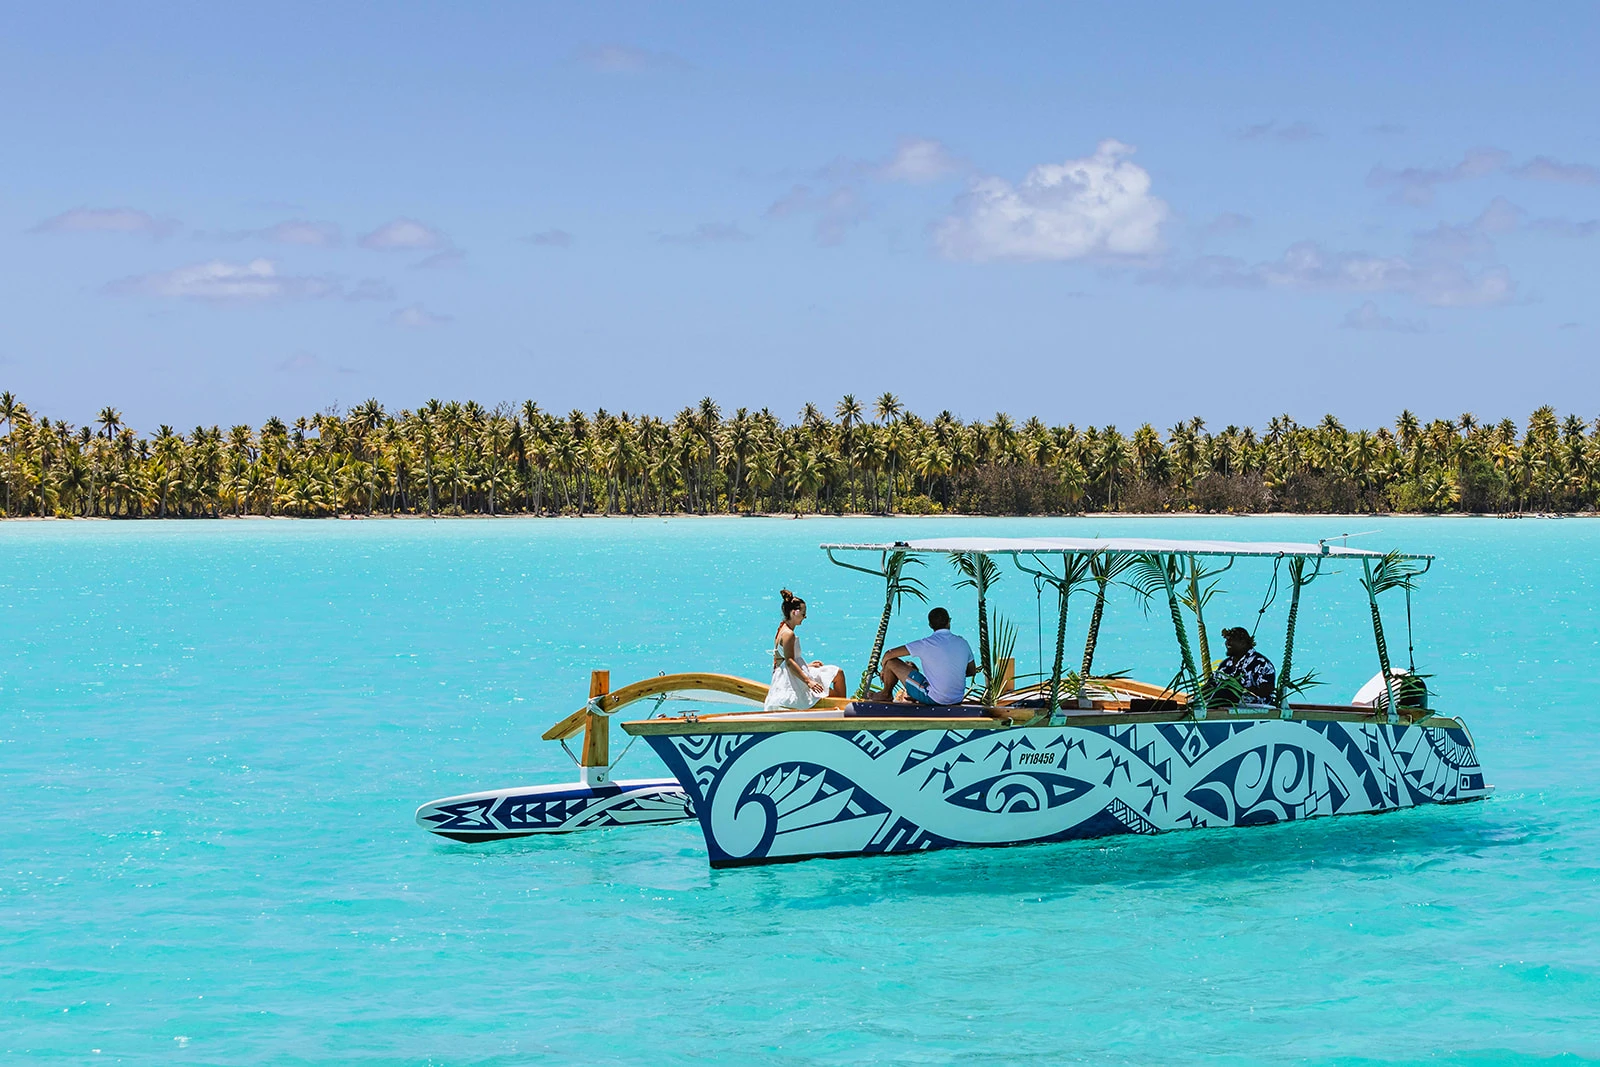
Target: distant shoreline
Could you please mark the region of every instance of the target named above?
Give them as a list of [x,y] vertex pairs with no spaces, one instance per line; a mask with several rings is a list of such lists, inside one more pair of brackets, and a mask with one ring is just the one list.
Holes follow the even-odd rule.
[[1600,518],[1600,511],[1491,513],[1483,512],[1267,512],[1099,512],[981,515],[966,513],[786,513],[782,512],[698,513],[617,513],[589,512],[582,514],[532,515],[525,512],[509,512],[495,515],[483,514],[350,513],[318,516],[227,514],[212,516],[0,516],[0,523],[203,523],[219,521],[325,523],[339,521],[474,521],[679,520],[767,519],[783,521],[837,519],[868,520],[921,520],[1104,519],[1223,519],[1298,518],[1391,519],[1575,519]]
[[106,517],[432,517],[699,516],[1006,517],[1092,515],[1578,515],[1600,503],[1600,426],[1544,405],[1520,428],[1509,419],[1486,425],[1470,414],[1426,421],[1404,410],[1390,427],[1349,430],[1331,414],[1310,426],[1276,415],[1259,435],[1248,425],[1209,431],[1198,415],[1161,432],[1147,422],[1128,435],[1113,426],[1048,425],[1040,418],[963,421],[947,411],[923,420],[888,392],[868,404],[847,393],[829,415],[810,403],[791,424],[767,410],[724,413],[711,397],[671,418],[579,411],[556,417],[531,400],[517,407],[431,400],[414,410],[387,411],[379,401],[260,426],[198,426],[187,435],[165,425],[142,437],[109,405],[82,427],[34,413],[12,393],[0,391],[0,511],[7,515]]

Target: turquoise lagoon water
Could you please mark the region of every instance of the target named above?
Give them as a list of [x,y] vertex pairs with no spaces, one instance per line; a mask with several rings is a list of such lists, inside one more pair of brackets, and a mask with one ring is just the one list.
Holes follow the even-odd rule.
[[[1600,1057],[1600,725],[1593,698],[1600,623],[1600,521],[1253,519],[1249,520],[651,520],[388,522],[6,523],[0,531],[0,761],[0,1059],[8,1063],[679,1063],[950,1063],[976,1054],[1001,1063],[1493,1062]],[[694,824],[468,847],[441,841],[412,824],[416,804],[452,792],[571,777],[567,758],[537,734],[584,700],[588,670],[606,666],[617,681],[686,667],[762,675],[783,583],[810,598],[806,651],[859,672],[881,595],[867,578],[828,565],[817,543],[976,531],[1306,539],[1379,526],[1362,544],[1439,552],[1416,603],[1419,668],[1433,673],[1438,705],[1468,718],[1496,796],[1486,803],[1257,829],[710,872]],[[1347,696],[1376,669],[1355,575],[1345,572],[1308,589],[1297,665],[1318,666],[1329,695]],[[1099,664],[1163,681],[1174,669],[1170,634],[1125,599],[1109,614]],[[1053,629],[1026,578],[1008,573],[997,606],[1017,622],[1024,671]],[[1239,564],[1212,622],[1254,620],[1271,564]],[[1277,657],[1283,601],[1262,622],[1262,644]],[[1387,604],[1392,644],[1404,659],[1404,603]],[[623,773],[660,773],[653,754],[636,745]],[[942,596],[970,631],[965,594]],[[914,611],[890,641],[918,633]]]

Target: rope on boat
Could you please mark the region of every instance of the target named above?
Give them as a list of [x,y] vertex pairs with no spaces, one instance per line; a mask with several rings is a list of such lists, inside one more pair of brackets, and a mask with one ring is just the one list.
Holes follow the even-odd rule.
[[[610,762],[609,768],[615,768],[623,759],[634,744],[638,739],[638,735],[634,735],[616,758]],[[566,738],[560,738],[559,743],[576,767],[583,768],[582,760],[569,748]],[[670,698],[670,694],[664,693],[656,697],[651,713],[646,718],[653,718],[660,714],[661,705]],[[596,706],[599,698],[591,698],[586,706],[592,711],[598,714],[603,714]]]
[[1251,636],[1253,641],[1267,610],[1275,600],[1278,593],[1279,579],[1279,568],[1284,557],[1281,553],[1275,558],[1272,576],[1266,596],[1258,612],[1258,616],[1251,631]]
[[[610,764],[610,771],[614,772],[615,768],[621,763],[638,739],[638,735],[634,735],[622,751]],[[660,712],[661,706],[667,699],[669,694],[664,693],[657,697],[651,712],[647,719],[656,717]]]
[[1038,662],[1040,666],[1039,675],[1042,679],[1044,672],[1044,663],[1042,649],[1042,591],[1043,579],[1036,574],[1033,579],[1036,590],[1036,633]]
[[1412,593],[1411,584],[1408,583],[1404,586],[1407,618],[1408,658],[1409,669],[1411,674],[1415,675],[1414,647],[1412,621]]

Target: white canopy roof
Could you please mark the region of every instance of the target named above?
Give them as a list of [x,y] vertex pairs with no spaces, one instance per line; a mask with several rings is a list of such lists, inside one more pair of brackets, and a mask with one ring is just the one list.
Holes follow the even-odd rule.
[[[1172,540],[1137,538],[1046,538],[956,537],[927,539],[890,543],[824,544],[819,547],[830,550],[904,551],[948,554],[970,552],[994,555],[1130,552],[1218,557],[1331,557],[1379,559],[1385,552],[1327,544],[1323,542],[1304,543],[1284,542],[1244,542],[1213,540]],[[1432,559],[1432,555],[1402,554],[1404,559]]]

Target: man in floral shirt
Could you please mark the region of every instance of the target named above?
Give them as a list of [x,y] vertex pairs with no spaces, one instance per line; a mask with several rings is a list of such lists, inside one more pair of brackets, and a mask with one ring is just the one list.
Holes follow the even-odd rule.
[[1236,679],[1245,691],[1247,698],[1270,701],[1273,697],[1276,681],[1275,667],[1266,657],[1256,650],[1253,637],[1242,627],[1233,627],[1222,630],[1228,656],[1216,669],[1216,675]]

